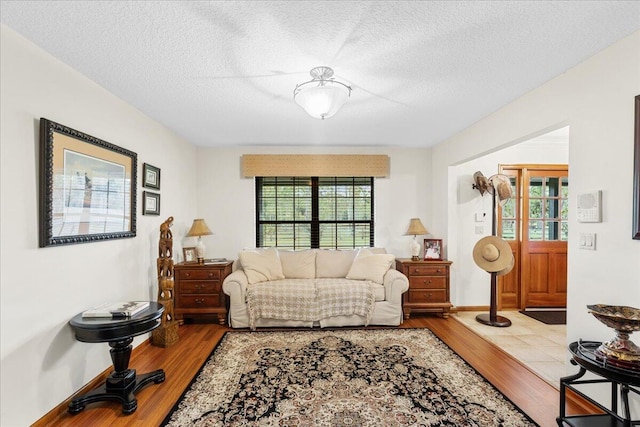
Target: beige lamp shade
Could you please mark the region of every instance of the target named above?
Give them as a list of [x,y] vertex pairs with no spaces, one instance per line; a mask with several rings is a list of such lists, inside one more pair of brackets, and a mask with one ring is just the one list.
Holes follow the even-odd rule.
[[205,235],[209,235],[213,234],[206,224],[204,219],[194,219],[193,223],[190,229],[186,235],[188,237],[196,237]]
[[424,235],[429,234],[427,230],[421,222],[422,221],[418,218],[411,218],[410,221],[409,227],[405,235]]

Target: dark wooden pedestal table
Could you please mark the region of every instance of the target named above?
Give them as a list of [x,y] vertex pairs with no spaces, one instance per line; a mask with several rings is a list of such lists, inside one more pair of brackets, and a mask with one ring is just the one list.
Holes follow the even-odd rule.
[[[571,363],[580,367],[578,374],[561,378],[560,383],[560,414],[557,418],[557,424],[561,427],[567,425],[573,427],[628,427],[640,425],[640,420],[632,420],[629,405],[629,392],[640,395],[640,372],[635,365],[629,362],[606,360],[598,355],[598,348],[601,343],[592,341],[580,341],[569,344],[569,350],[572,355]],[[566,389],[569,389],[600,409],[605,413],[600,414],[580,415],[566,415]],[[610,409],[599,403],[575,387],[580,384],[609,384],[611,388]],[[588,379],[580,380],[588,371],[602,378],[598,379]],[[618,392],[622,401],[622,416],[618,414]]]
[[69,405],[68,412],[72,414],[76,414],[82,411],[88,403],[109,400],[121,401],[123,414],[132,414],[137,408],[137,400],[134,395],[146,385],[152,383],[158,384],[165,380],[165,372],[161,369],[142,375],[136,375],[136,370],[128,368],[132,348],[131,344],[134,337],[151,331],[160,325],[160,318],[164,310],[162,304],[151,302],[148,309],[129,318],[114,319],[100,318],[83,318],[81,313],[73,317],[69,322],[75,333],[76,339],[81,342],[96,343],[108,342],[114,369],[103,385],[84,395],[73,399]]

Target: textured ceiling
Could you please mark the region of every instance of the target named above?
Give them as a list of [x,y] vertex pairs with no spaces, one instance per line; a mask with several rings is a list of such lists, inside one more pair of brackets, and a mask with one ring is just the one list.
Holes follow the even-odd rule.
[[[270,145],[385,146],[425,147],[435,145],[640,28],[640,2],[636,1],[366,1],[34,1],[0,1],[1,22],[197,146]],[[333,66],[336,77],[354,87],[351,98],[338,114],[324,121],[310,118],[292,99],[294,85],[309,80],[309,69],[321,65]]]

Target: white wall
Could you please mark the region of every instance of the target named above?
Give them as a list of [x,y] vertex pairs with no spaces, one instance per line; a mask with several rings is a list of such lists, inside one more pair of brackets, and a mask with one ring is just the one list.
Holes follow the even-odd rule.
[[[34,45],[3,25],[0,34],[0,77],[1,243],[0,262],[1,392],[2,400],[0,426],[25,426],[37,420],[111,365],[108,344],[88,344],[75,341],[68,320],[82,310],[107,301],[157,298],[157,281],[155,267],[160,224],[170,215],[175,216],[174,235],[182,235],[196,213],[195,168],[196,152],[195,148]],[[137,237],[133,238],[38,249],[38,125],[41,116],[136,152],[138,161],[138,195]],[[161,216],[142,216],[141,172],[144,161],[161,168]],[[146,335],[136,338],[134,346],[146,339]]]
[[[548,142],[548,137],[543,136],[508,147],[460,164],[449,167],[448,176],[451,192],[455,197],[449,197],[449,232],[448,254],[449,260],[461,260],[451,266],[452,281],[451,298],[455,306],[477,306],[488,305],[487,301],[490,295],[490,275],[480,268],[473,262],[464,262],[471,258],[472,250],[478,240],[485,236],[491,235],[492,221],[492,196],[486,192],[482,198],[478,190],[472,188],[473,174],[480,170],[487,178],[499,172],[499,164],[568,164],[568,134],[563,141]],[[484,214],[484,221],[476,222],[475,213]],[[478,226],[484,229],[482,233],[475,233]]]
[[[568,306],[567,333],[569,343],[580,339],[601,341],[613,338],[613,331],[601,324],[587,312],[586,305],[595,303],[618,304],[640,307],[640,241],[631,239],[632,207],[634,97],[640,93],[640,32],[636,32],[606,49],[558,77],[525,95],[434,148],[432,155],[432,177],[440,184],[434,187],[433,200],[443,200],[453,195],[457,184],[444,181],[449,167],[565,124],[570,126],[569,161],[569,177],[571,189],[569,212],[575,212],[575,195],[581,192],[597,189],[603,190],[603,223],[578,223],[571,214],[569,226],[568,269]],[[438,221],[434,229],[446,235],[449,242],[458,240],[457,232],[448,222],[451,205],[433,203]],[[580,232],[597,232],[597,251],[579,250],[577,237]],[[472,258],[452,260],[459,266],[472,263]],[[470,253],[472,248],[460,249],[464,253]],[[568,371],[577,370],[568,364]],[[487,294],[485,305],[489,303]]]
[[[0,424],[10,426],[31,424],[109,366],[108,345],[76,343],[67,322],[76,312],[110,299],[156,298],[155,260],[159,224],[170,215],[174,215],[174,247],[180,250],[181,238],[195,217],[204,217],[215,234],[206,238],[207,257],[224,256],[233,259],[241,248],[255,245],[253,180],[240,177],[240,155],[247,153],[313,153],[388,154],[391,159],[391,178],[376,180],[376,244],[403,258],[409,255],[410,236],[403,236],[410,217],[419,216],[433,237],[445,239],[445,255],[448,242],[457,242],[459,231],[449,225],[463,207],[453,207],[446,201],[456,197],[457,185],[448,168],[564,125],[571,125],[569,157],[571,193],[602,188],[604,196],[604,223],[579,225],[573,218],[570,223],[568,339],[609,339],[612,333],[587,313],[584,305],[597,302],[640,306],[640,241],[631,240],[631,202],[633,139],[633,97],[640,93],[640,32],[634,34],[479,122],[434,149],[362,148],[338,149],[334,147],[280,148],[199,149],[195,148],[2,25],[0,53],[0,91],[1,239],[0,306],[2,402]],[[138,153],[138,177],[144,161],[162,169],[162,211],[160,217],[139,216],[137,238],[42,249],[37,248],[37,159],[38,119],[43,116]],[[584,230],[598,233],[598,249],[594,252],[577,250],[576,234]],[[458,255],[472,250],[462,246],[450,255],[456,269],[473,262]],[[137,186],[140,214],[142,188]],[[570,210],[575,206],[575,198],[570,199]]]
[[198,214],[204,218],[215,235],[206,237],[207,257],[226,257],[233,260],[243,248],[255,247],[255,185],[253,179],[242,178],[240,174],[241,156],[247,154],[382,154],[390,156],[390,178],[375,179],[375,245],[385,248],[398,257],[410,257],[409,246],[413,238],[405,235],[411,217],[420,217],[426,228],[430,229],[431,219],[427,216],[431,209],[430,200],[427,196],[431,191],[432,185],[429,181],[430,149],[368,148],[357,147],[346,148],[310,146],[306,147],[251,147],[219,149],[198,148]]

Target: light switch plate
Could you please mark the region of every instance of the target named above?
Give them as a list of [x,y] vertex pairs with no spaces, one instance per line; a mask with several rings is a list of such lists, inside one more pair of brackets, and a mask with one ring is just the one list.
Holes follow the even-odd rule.
[[486,215],[486,213],[482,212],[476,212],[475,215],[475,222],[483,222]]
[[589,250],[595,250],[596,246],[596,233],[580,233],[579,242],[579,247],[580,249]]

